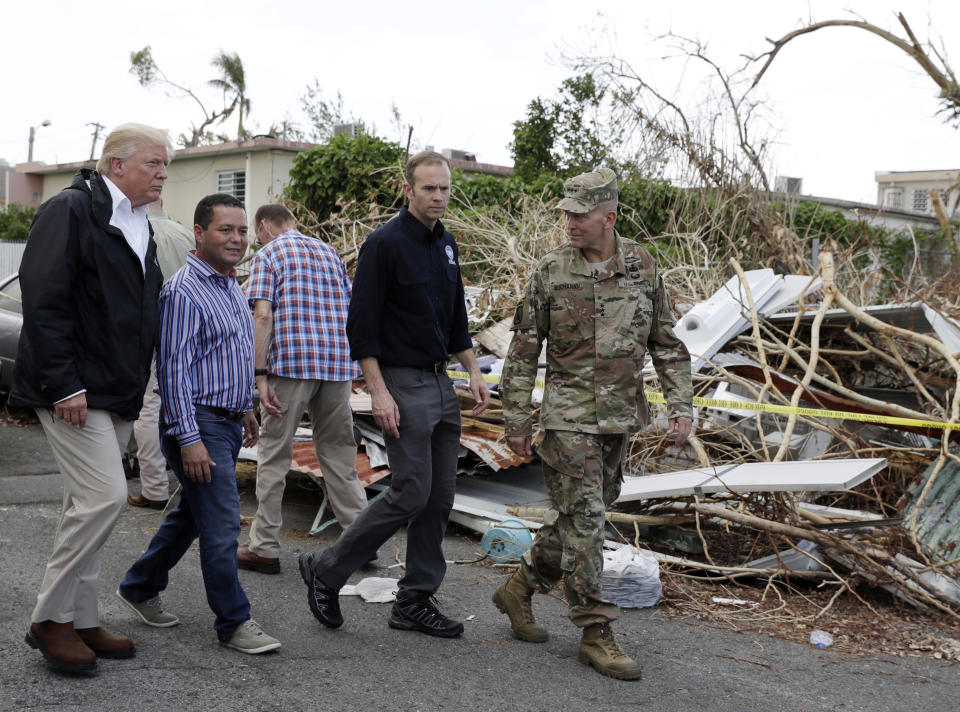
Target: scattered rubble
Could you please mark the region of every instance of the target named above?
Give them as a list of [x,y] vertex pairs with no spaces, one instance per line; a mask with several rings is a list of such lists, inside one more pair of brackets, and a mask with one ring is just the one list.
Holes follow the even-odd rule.
[[[841,618],[866,631],[887,618],[880,608],[900,601],[899,618],[938,620],[947,636],[892,633],[882,637],[900,654],[928,654],[947,660],[958,660],[957,643],[949,635],[960,635],[960,461],[954,449],[960,414],[959,323],[939,307],[921,301],[859,307],[838,290],[830,252],[824,252],[816,275],[779,275],[768,269],[746,271],[731,261],[734,274],[714,295],[687,308],[676,328],[693,356],[697,434],[679,450],[667,439],[664,412],[657,407],[657,375],[648,367],[643,375],[656,417],[652,426],[631,441],[622,495],[607,516],[611,552],[627,546],[651,550],[663,575],[663,604],[676,615],[698,615],[744,628],[752,627],[805,641],[812,628],[830,630],[839,651],[868,650],[870,636],[827,624]],[[538,468],[506,448],[496,387],[511,334],[496,301],[513,290],[471,290],[472,317],[489,325],[474,336],[493,395],[490,409],[478,419],[469,415],[472,399],[463,381],[459,388],[464,423],[457,495],[451,520],[480,534],[511,518],[532,529],[539,527],[549,502]],[[370,414],[369,398],[358,383],[353,401],[358,439],[358,469],[372,487],[390,473],[383,437]],[[307,441],[295,453],[294,466],[322,480]]]

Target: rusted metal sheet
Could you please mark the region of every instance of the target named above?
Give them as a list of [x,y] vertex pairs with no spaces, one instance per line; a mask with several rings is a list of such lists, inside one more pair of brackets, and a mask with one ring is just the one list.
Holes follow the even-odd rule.
[[460,442],[463,447],[477,455],[482,461],[494,471],[510,467],[516,467],[529,462],[533,459],[516,455],[507,445],[503,433],[503,427],[463,418]]
[[908,490],[909,501],[902,511],[904,529],[909,529],[916,516],[916,537],[925,554],[936,563],[952,562],[942,566],[942,572],[960,581],[960,527],[960,464],[949,461],[937,475],[928,493],[919,501],[922,491],[933,475],[936,463],[930,465],[920,480]]
[[[318,479],[322,478],[322,471],[314,449],[312,441],[295,441],[293,445],[293,456],[290,469],[306,474]],[[375,469],[371,467],[369,459],[363,451],[357,451],[356,466],[361,483],[366,487],[382,479],[390,474],[389,468],[381,468]]]

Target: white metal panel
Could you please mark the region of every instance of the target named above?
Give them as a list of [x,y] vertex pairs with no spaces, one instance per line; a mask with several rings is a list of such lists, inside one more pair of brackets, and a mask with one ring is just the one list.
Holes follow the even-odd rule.
[[8,242],[0,241],[0,279],[12,274],[18,272],[19,268],[26,245],[26,242]]
[[838,491],[850,489],[868,479],[887,466],[884,458],[869,459],[847,459],[766,463],[745,463],[723,467],[691,469],[673,473],[625,478],[618,502],[699,494],[715,494],[727,492],[820,491]]
[[[744,315],[748,313],[746,294],[738,276],[734,275],[710,298],[695,305],[676,324],[675,333],[686,346],[691,355],[693,371],[697,371],[728,341],[746,328],[748,322]],[[769,269],[750,270],[745,274],[754,303],[759,310],[782,285],[782,278]]]

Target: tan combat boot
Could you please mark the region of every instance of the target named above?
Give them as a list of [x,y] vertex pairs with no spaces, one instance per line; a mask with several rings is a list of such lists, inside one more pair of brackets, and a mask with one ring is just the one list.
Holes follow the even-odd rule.
[[602,674],[621,680],[635,680],[640,678],[642,673],[641,667],[627,655],[616,641],[608,623],[590,625],[584,629],[579,654],[579,659],[582,663],[589,664]]
[[548,640],[549,634],[545,627],[536,623],[532,610],[532,596],[535,590],[528,586],[520,570],[518,570],[499,588],[494,593],[492,599],[499,611],[508,615],[514,636],[522,640],[530,642],[544,642]]

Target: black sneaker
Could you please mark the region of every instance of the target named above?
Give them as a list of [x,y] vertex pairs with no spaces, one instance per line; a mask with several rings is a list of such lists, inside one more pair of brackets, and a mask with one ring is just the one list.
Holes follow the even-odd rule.
[[298,562],[300,573],[308,588],[308,604],[313,615],[324,625],[330,628],[338,628],[343,624],[344,620],[339,607],[339,591],[326,586],[317,578],[312,569],[309,553],[304,553],[299,556]]
[[409,599],[403,601],[398,600],[394,603],[388,625],[392,628],[403,630],[413,630],[434,636],[448,638],[460,636],[464,630],[463,624],[447,617],[440,612],[430,597]]

